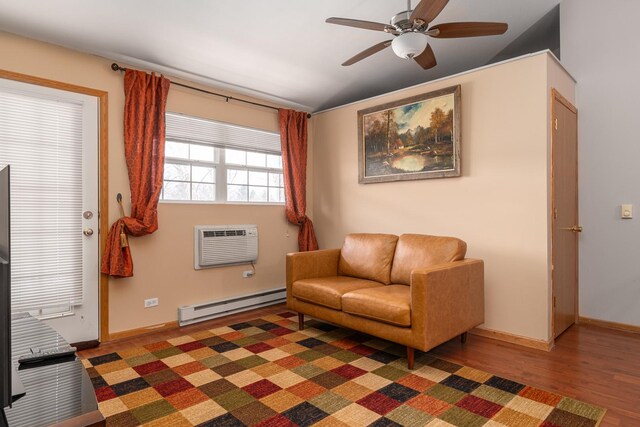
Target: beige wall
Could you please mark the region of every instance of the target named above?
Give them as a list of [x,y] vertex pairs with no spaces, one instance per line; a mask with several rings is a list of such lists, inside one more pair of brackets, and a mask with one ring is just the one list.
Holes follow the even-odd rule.
[[[368,100],[314,116],[310,124],[309,180],[308,211],[314,222],[321,247],[339,247],[346,233],[359,231],[401,233],[412,232],[459,236],[468,242],[468,256],[486,260],[486,328],[542,340],[550,336],[549,312],[550,288],[548,222],[549,191],[549,87],[556,87],[573,102],[573,83],[547,54],[541,54]],[[133,278],[110,281],[110,333],[176,320],[177,306],[237,295],[284,285],[284,254],[297,248],[297,229],[286,224],[281,206],[264,206],[160,204],[160,230],[153,235],[131,240],[136,272]],[[357,110],[461,83],[462,89],[462,177],[456,178],[362,185],[357,183],[357,135],[356,118]],[[109,95],[109,223],[118,217],[115,194],[121,192],[128,201],[128,185],[122,139],[122,76],[109,68],[112,61],[0,32],[0,68],[12,71],[107,91]],[[243,266],[194,271],[192,228],[194,224],[257,223],[260,230],[260,257],[255,278],[242,279]],[[173,86],[168,99],[168,110],[269,130],[277,130],[277,117],[272,111],[228,102]],[[159,307],[143,309],[144,298],[159,297]]]
[[[110,316],[109,329],[111,333],[177,320],[177,306],[249,293],[260,290],[284,286],[284,254],[297,249],[297,228],[285,224],[283,206],[269,206],[161,204],[159,208],[160,229],[154,235],[130,239],[134,262],[135,277],[110,281]],[[115,196],[119,191],[126,201],[125,208],[129,212],[129,187],[123,148],[123,110],[124,100],[122,75],[110,69],[111,60],[81,53],[5,33],[0,32],[0,69],[26,74],[106,91],[109,96],[109,223],[119,216]],[[256,276],[250,279],[242,279],[242,272],[248,266],[230,267],[194,271],[193,266],[193,226],[197,224],[220,224],[225,223],[258,223],[260,236],[259,257]],[[277,117],[274,111],[232,102],[226,103],[214,97],[173,86],[169,93],[167,110],[273,131],[278,130]],[[160,306],[144,310],[143,299],[159,297]]]
[[[486,328],[539,340],[547,341],[549,337],[548,214],[548,66],[551,59],[546,52],[342,107],[314,116],[313,150],[314,178],[314,219],[321,248],[339,247],[346,233],[356,232],[419,233],[458,236],[468,243],[468,257],[485,259]],[[462,177],[358,185],[357,111],[366,108],[458,84],[461,84],[461,111]]]
[[[286,223],[282,206],[194,205],[161,203],[159,209],[160,226],[157,232],[144,238],[130,239],[135,265],[135,274],[133,278],[111,281],[110,295],[111,313],[111,332],[126,330],[142,326],[158,324],[176,319],[176,310],[178,306],[252,293],[264,289],[280,288],[284,286],[284,253],[297,250],[297,230]],[[193,269],[193,226],[203,224],[257,224],[259,232],[259,259],[256,265],[256,276],[248,279],[242,279],[242,271],[252,269],[247,265],[199,270]],[[156,308],[142,309],[143,299],[158,297],[161,304]]]

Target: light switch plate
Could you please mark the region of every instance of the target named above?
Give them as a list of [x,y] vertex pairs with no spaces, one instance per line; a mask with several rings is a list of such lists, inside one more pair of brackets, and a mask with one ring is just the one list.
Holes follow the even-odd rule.
[[631,219],[633,216],[633,205],[629,204],[622,204],[621,207],[621,218],[624,219]]

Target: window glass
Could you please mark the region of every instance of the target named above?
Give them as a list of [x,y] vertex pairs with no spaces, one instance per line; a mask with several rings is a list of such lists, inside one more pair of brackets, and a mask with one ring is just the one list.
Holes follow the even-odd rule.
[[251,152],[247,152],[247,165],[250,166],[260,167],[262,168],[266,167],[266,154],[262,153]]
[[227,169],[227,183],[232,184],[248,184],[247,176],[248,170]]
[[282,159],[281,155],[267,155],[267,166],[268,168],[277,169],[282,169]]
[[247,201],[247,193],[248,187],[240,185],[227,185],[227,201]]
[[190,183],[165,181],[163,189],[163,200],[190,200]]
[[192,200],[201,201],[215,201],[215,184],[197,183],[192,183]]
[[262,186],[267,186],[267,172],[262,172],[250,171],[249,174],[249,184],[253,186],[255,185]]
[[[167,113],[164,179],[161,201],[263,203],[284,203],[284,184],[282,170],[282,156],[278,152],[280,147],[279,134],[195,117],[172,113]],[[192,140],[198,143],[181,142]],[[229,145],[225,147],[225,141],[229,141]]]
[[190,172],[189,165],[181,164],[169,163],[165,162],[164,173],[164,180],[183,181],[190,181]]
[[269,202],[280,202],[280,193],[279,188],[275,188],[271,187],[270,189],[269,187]]
[[192,166],[192,182],[215,183],[215,167]]
[[283,186],[282,179],[282,174],[278,173],[274,173],[270,172],[269,175],[269,186],[272,187],[278,187]]
[[225,149],[225,161],[227,164],[246,165],[246,152],[237,150],[229,149]]
[[214,161],[214,146],[205,146],[201,145],[191,144],[190,147],[190,159],[193,160],[212,162]]
[[258,202],[267,202],[267,188],[265,187],[260,187],[250,186],[249,189],[249,201]]
[[165,157],[168,157],[182,159],[189,159],[189,144],[170,141],[166,141],[165,146]]

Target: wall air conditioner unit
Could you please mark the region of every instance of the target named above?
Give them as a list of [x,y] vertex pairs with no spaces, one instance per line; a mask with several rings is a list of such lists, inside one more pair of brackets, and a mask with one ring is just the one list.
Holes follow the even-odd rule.
[[256,225],[205,225],[194,227],[194,267],[196,270],[206,268],[252,263],[257,260],[258,252],[258,233]]

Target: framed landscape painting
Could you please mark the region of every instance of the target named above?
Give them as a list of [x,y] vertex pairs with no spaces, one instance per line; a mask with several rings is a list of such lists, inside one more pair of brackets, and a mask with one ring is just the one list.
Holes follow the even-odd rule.
[[365,183],[449,177],[460,177],[460,85],[451,87],[390,103],[358,111],[359,165],[359,183]]

